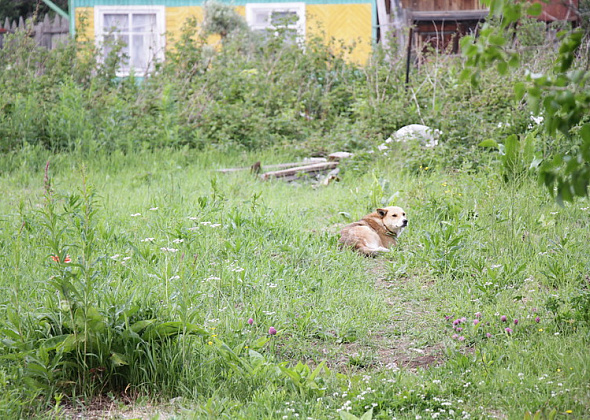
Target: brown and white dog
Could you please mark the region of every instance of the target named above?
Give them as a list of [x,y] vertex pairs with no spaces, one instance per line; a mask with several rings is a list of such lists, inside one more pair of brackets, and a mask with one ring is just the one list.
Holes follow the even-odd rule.
[[381,252],[390,252],[389,248],[397,244],[396,239],[408,224],[405,211],[401,207],[392,206],[390,207],[380,208],[358,221],[344,227],[341,231],[340,243],[346,246],[350,246],[362,253],[368,256],[374,256]]

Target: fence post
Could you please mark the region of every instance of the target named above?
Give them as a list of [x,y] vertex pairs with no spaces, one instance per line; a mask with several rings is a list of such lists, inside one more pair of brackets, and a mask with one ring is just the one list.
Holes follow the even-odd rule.
[[29,36],[33,37],[37,45],[50,49],[56,48],[59,44],[69,41],[69,24],[68,20],[57,14],[52,20],[47,13],[36,25],[30,20],[26,21],[22,16],[16,21],[10,22],[9,18],[5,18],[4,25],[0,27],[5,32],[0,31],[0,49],[4,44],[4,35],[7,33],[14,33],[19,30],[27,31]]

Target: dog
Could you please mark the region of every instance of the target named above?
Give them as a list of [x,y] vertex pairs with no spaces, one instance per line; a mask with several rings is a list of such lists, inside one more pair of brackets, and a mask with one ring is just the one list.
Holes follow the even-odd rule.
[[374,212],[365,216],[361,220],[345,226],[341,231],[341,236],[339,242],[344,246],[348,246],[352,247],[359,252],[367,256],[375,256],[382,252],[389,252],[391,247],[397,244],[396,239],[408,225],[408,220],[405,212],[402,208],[395,206],[389,206],[391,207],[379,208]]

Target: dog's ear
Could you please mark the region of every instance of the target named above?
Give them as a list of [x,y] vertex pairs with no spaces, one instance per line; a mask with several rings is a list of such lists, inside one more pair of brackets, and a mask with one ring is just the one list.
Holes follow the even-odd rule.
[[388,210],[386,209],[380,208],[376,210],[380,217],[382,217],[382,218],[386,216],[388,212]]

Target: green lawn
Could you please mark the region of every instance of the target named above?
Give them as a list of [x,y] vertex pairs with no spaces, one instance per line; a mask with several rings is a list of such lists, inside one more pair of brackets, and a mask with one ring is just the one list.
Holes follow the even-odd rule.
[[[261,181],[247,171],[221,175],[216,168],[287,162],[297,157],[184,151],[105,156],[86,160],[70,155],[51,155],[49,168],[50,194],[44,181],[45,153],[33,150],[6,157],[0,180],[0,347],[0,414],[3,418],[62,417],[107,406],[118,416],[194,418],[354,418],[349,415],[388,419],[449,418],[525,418],[527,411],[542,418],[589,418],[590,394],[590,254],[588,250],[590,203],[584,199],[560,208],[532,177],[506,183],[492,171],[403,170],[398,155],[344,164],[340,182],[318,187],[309,182]],[[388,203],[402,206],[410,222],[393,253],[368,259],[338,246],[339,228]]]

